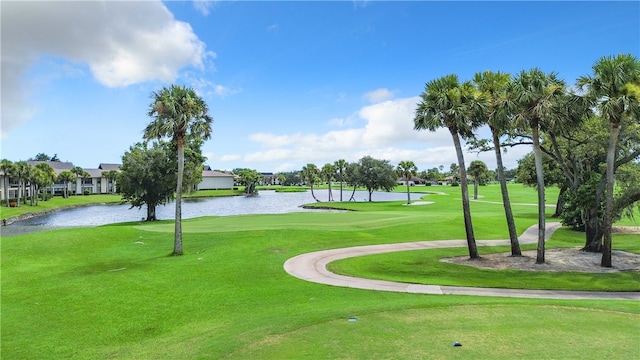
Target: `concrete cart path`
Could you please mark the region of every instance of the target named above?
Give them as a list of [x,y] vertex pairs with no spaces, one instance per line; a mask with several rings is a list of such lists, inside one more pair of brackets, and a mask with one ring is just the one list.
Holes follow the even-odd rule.
[[[467,240],[443,240],[439,241],[427,241],[361,246],[320,251],[298,255],[286,261],[284,265],[285,271],[291,275],[307,281],[335,286],[372,290],[412,293],[446,295],[464,295],[554,299],[601,299],[624,300],[640,300],[640,292],[599,292],[577,291],[486,288],[413,284],[360,278],[340,275],[330,272],[326,267],[328,263],[336,260],[359,256],[400,251],[432,249],[437,248],[467,247]],[[520,244],[537,243],[538,227],[534,225],[526,230],[519,238]],[[509,240],[481,240],[476,242],[478,247],[485,246],[510,246]],[[548,239],[561,225],[560,223],[546,223],[545,238]]]

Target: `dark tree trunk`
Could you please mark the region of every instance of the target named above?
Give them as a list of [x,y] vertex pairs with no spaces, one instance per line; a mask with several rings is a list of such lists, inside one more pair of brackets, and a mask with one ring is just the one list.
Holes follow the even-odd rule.
[[455,129],[449,129],[453,139],[456,151],[459,168],[460,184],[462,196],[462,202],[466,236],[470,259],[476,259],[480,258],[475,240],[473,229],[469,200],[467,175],[464,160],[462,149],[458,133]]
[[533,127],[532,125],[532,136],[536,170],[538,193],[538,242],[536,263],[541,264],[545,262],[545,192],[544,177],[542,163],[542,157],[539,139],[539,131],[537,121]]
[[478,190],[479,182],[477,178],[474,178],[474,200],[477,200],[478,198]]
[[565,196],[567,189],[565,186],[561,186],[556,205],[555,211],[553,217],[556,218],[560,217],[565,203]]
[[620,131],[619,123],[615,122],[611,122],[610,136],[609,145],[607,153],[606,166],[606,182],[605,199],[604,230],[604,236],[601,265],[603,267],[612,267],[611,250],[612,252],[612,235],[613,213],[614,183],[615,181],[614,172],[616,149],[617,141]]
[[499,137],[497,132],[492,126],[491,128],[498,169],[498,174],[501,188],[501,192],[509,233],[511,248],[511,256],[521,256],[521,251],[517,235],[517,231],[514,220],[509,198],[506,180],[504,176],[504,172]]
[[310,187],[312,196],[316,202],[320,202],[316,197],[313,190],[313,185],[312,183]]
[[178,173],[176,191],[175,225],[175,229],[174,246],[173,255],[182,255],[183,253],[182,239],[181,218],[182,186],[183,182],[184,166],[184,139],[181,137],[177,137],[178,167]]
[[355,199],[355,194],[357,187],[358,186],[354,186],[352,193],[350,197],[349,201],[355,201],[353,202],[357,201]]
[[156,215],[156,204],[154,203],[148,203],[147,206],[147,216],[146,221],[148,222],[157,220]]
[[410,202],[410,188],[409,181],[406,182],[407,190],[407,203],[409,206]]

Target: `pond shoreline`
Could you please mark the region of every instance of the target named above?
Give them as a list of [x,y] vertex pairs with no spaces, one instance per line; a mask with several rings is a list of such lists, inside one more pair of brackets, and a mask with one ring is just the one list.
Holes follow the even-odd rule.
[[102,202],[100,203],[91,203],[83,204],[67,205],[52,209],[43,210],[32,212],[26,213],[0,220],[0,226],[7,226],[13,224],[13,223],[30,219],[40,216],[45,216],[59,211],[83,207],[101,205],[116,205],[120,203],[106,203]]

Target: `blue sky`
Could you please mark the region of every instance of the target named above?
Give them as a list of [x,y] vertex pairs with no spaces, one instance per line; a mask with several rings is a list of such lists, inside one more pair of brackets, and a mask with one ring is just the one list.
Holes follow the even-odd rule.
[[[385,2],[379,1],[291,2],[250,2],[240,1],[194,2],[155,2],[69,1],[25,2],[2,1],[2,124],[1,157],[14,161],[24,160],[43,152],[86,168],[96,168],[99,163],[120,163],[125,150],[142,139],[151,92],[173,83],[192,86],[208,104],[214,120],[212,138],[202,146],[209,165],[219,170],[246,167],[265,172],[297,170],[309,162],[320,166],[338,159],[353,161],[367,155],[397,163],[403,160],[413,160],[420,170],[456,162],[451,137],[446,129],[434,133],[413,131],[413,112],[426,82],[453,72],[465,81],[479,71],[490,70],[514,73],[535,67],[556,72],[569,84],[591,72],[591,67],[601,56],[640,52],[640,2]],[[505,157],[506,167],[513,168],[529,148],[511,148]],[[467,154],[466,163],[479,158],[495,169],[493,153]]]

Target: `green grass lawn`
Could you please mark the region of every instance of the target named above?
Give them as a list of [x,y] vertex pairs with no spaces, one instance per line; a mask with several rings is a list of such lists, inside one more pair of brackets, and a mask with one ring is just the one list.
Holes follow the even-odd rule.
[[[342,288],[306,282],[286,274],[282,266],[287,259],[299,254],[324,249],[381,243],[464,238],[458,187],[448,195],[417,195],[436,204],[406,207],[403,202],[341,203],[337,206],[360,211],[335,213],[301,213],[198,218],[183,221],[185,256],[169,257],[173,245],[172,222],[134,223],[60,230],[1,238],[1,327],[2,358],[11,359],[327,359],[332,358],[355,359],[388,358],[419,359],[559,359],[638,359],[640,335],[640,305],[635,301],[551,300],[405,294]],[[473,201],[472,210],[477,239],[499,239],[508,236],[500,205]],[[409,281],[441,255],[435,251],[418,251],[413,261],[408,253],[395,253],[399,264],[412,271],[392,276]],[[514,206],[519,233],[536,221],[536,206]],[[438,271],[429,275],[438,281],[453,282],[473,275],[466,267],[458,266],[447,273]],[[548,242],[549,246],[571,246],[581,241],[581,234],[563,230]],[[549,277],[543,281],[568,289],[576,289],[589,280],[571,281],[573,275]],[[638,252],[638,235],[614,236],[614,247]],[[513,187],[513,192],[526,203],[537,197],[533,189]],[[522,274],[494,274],[485,278],[503,281]],[[629,283],[624,273],[605,280],[610,283]],[[495,189],[483,186],[487,199]],[[520,281],[533,287],[537,280]],[[463,347],[451,347],[453,341],[461,342]],[[432,187],[444,192],[445,187]]]

